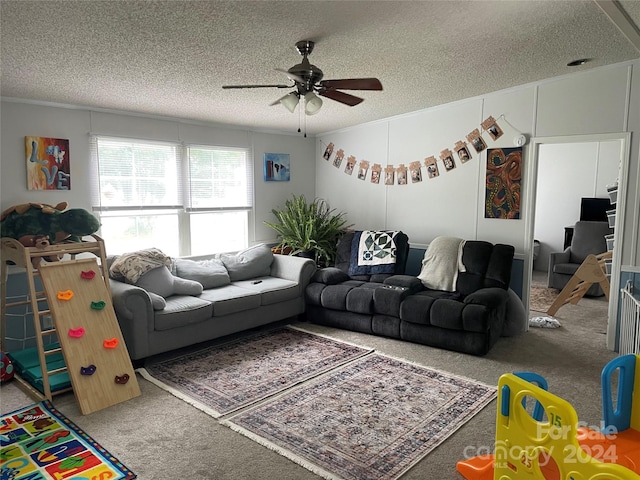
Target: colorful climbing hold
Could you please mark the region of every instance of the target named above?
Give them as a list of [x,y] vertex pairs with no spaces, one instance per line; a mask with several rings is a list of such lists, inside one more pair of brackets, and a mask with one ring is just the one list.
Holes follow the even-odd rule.
[[125,384],[129,381],[130,377],[129,375],[125,373],[124,375],[120,376],[115,375],[115,383],[118,384]]
[[73,291],[69,290],[65,290],[67,291],[58,291],[57,296],[59,300],[67,301],[71,299],[74,295]]
[[106,306],[106,302],[102,301],[92,301],[91,304],[91,309],[98,310],[102,310]]
[[97,367],[92,364],[86,367],[80,367],[80,371],[81,375],[91,376],[92,375],[96,372]]
[[82,271],[80,275],[81,278],[83,279],[90,280],[94,278],[96,274],[97,273],[93,270],[90,270],[86,271]]
[[114,338],[110,339],[105,339],[103,342],[103,344],[104,348],[111,349],[115,349],[118,344],[119,343],[117,338]]
[[73,338],[80,338],[85,334],[85,330],[82,326],[78,328],[70,328],[68,332],[68,335]]

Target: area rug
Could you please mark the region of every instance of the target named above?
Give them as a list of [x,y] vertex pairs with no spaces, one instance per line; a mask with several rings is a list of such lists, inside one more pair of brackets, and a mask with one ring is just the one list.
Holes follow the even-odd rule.
[[48,400],[3,415],[0,421],[0,479],[60,480],[69,478],[96,479],[135,479],[136,475],[62,414],[54,408]]
[[436,447],[496,397],[496,387],[373,353],[308,382],[289,392],[226,419],[222,423],[287,457],[326,479],[367,480],[391,480],[399,477]]
[[532,286],[530,291],[529,306],[530,310],[538,312],[546,312],[558,296],[561,291],[551,288],[536,286]]
[[159,362],[147,364],[139,371],[143,377],[216,418],[264,399],[366,354],[371,350],[288,327],[284,327],[208,348]]

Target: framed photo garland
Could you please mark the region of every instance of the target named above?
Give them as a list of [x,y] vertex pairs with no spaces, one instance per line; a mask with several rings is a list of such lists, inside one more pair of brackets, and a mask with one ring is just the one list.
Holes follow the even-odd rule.
[[380,178],[382,169],[381,165],[376,163],[372,166],[371,171],[372,169],[371,178],[371,183],[375,184],[379,184],[380,182]]
[[489,133],[489,134],[494,141],[501,137],[503,133],[502,129],[498,125],[495,119],[490,115],[486,120],[481,123],[482,128]]
[[290,155],[282,153],[264,153],[264,181],[290,181]]
[[393,166],[394,165],[389,165],[384,169],[385,173],[385,177],[384,184],[387,185],[392,185],[394,184],[395,176],[395,170]]
[[471,157],[468,149],[467,146],[466,142],[460,141],[458,141],[455,146],[454,149],[461,163],[465,163],[470,160]]
[[[522,154],[522,148],[508,149],[488,148],[487,144],[488,138],[495,141],[503,136],[504,132],[493,116],[488,116],[480,126],[466,135],[466,141],[458,140],[452,148],[443,149],[437,159],[435,155],[424,158],[427,179],[431,179],[440,176],[438,162],[441,161],[445,171],[449,172],[470,161],[472,156],[487,151],[486,205],[485,212],[486,218],[520,218],[520,190]],[[371,170],[370,182],[374,184],[395,185],[407,185],[410,177],[412,183],[418,183],[423,181],[422,166],[421,161],[410,161],[408,167],[401,163],[397,168],[390,164],[383,167],[376,162],[372,166],[368,160],[357,161],[354,155],[346,157],[346,161],[343,172],[352,177],[355,169],[357,179],[366,181],[369,170]],[[328,162],[334,154],[332,163],[337,168],[341,168],[346,153],[341,148],[334,153],[336,146],[331,141],[326,146],[322,156]],[[288,165],[282,170],[288,174]],[[380,181],[384,170],[384,181]],[[475,151],[471,151],[471,145]],[[269,169],[265,166],[265,172]],[[273,172],[272,177],[277,176]]]
[[397,169],[396,168],[397,176],[397,181],[398,185],[406,185],[407,183],[407,167],[402,164],[401,163]]
[[369,162],[364,160],[359,162],[359,168],[357,178],[361,180],[365,180],[366,178],[369,167]]
[[480,133],[479,129],[475,129],[466,136],[467,140],[472,144],[477,153],[480,153],[487,148],[486,144]]
[[323,158],[328,161],[330,157],[333,152],[334,145],[333,143],[329,143],[327,146],[323,155]]
[[424,162],[426,167],[428,178],[434,178],[439,176],[439,172],[436,160],[434,156],[429,156],[431,157],[426,158]]
[[421,165],[419,161],[415,161],[410,163],[409,170],[410,170],[411,178],[412,183],[422,182]]
[[453,154],[450,149],[445,149],[440,153],[440,157],[442,160],[446,171],[450,171],[454,169],[456,167],[455,162],[453,158]]
[[336,154],[334,158],[333,165],[337,168],[339,168],[341,164],[344,157],[344,151],[343,149],[339,149]]
[[355,167],[356,160],[355,156],[349,156],[346,163],[344,172],[349,175],[352,175]]

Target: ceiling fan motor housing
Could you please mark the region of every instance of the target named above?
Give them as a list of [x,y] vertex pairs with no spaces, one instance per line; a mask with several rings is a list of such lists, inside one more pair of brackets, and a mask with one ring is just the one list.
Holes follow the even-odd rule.
[[309,62],[307,57],[313,50],[314,46],[314,42],[309,40],[304,40],[296,43],[296,48],[299,54],[303,56],[302,62],[288,69],[289,73],[302,79],[304,82],[295,81],[298,92],[302,95],[313,91],[314,85],[321,81],[323,77],[323,73],[321,69]]

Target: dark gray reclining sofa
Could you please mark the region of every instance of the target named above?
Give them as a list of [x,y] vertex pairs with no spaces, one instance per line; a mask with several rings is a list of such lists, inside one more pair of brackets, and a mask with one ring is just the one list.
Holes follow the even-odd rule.
[[349,275],[349,268],[354,231],[345,235],[338,244],[338,255],[335,267],[320,268],[314,275],[305,290],[306,319],[311,322],[354,331],[394,338],[475,355],[484,355],[490,350],[502,333],[509,297],[508,291],[514,254],[514,246],[480,241],[466,241],[463,248],[462,261],[467,271],[459,273],[455,293],[427,289],[417,277],[404,275],[409,249],[408,237],[401,232],[396,239],[397,255],[396,267],[394,273],[365,275]]

